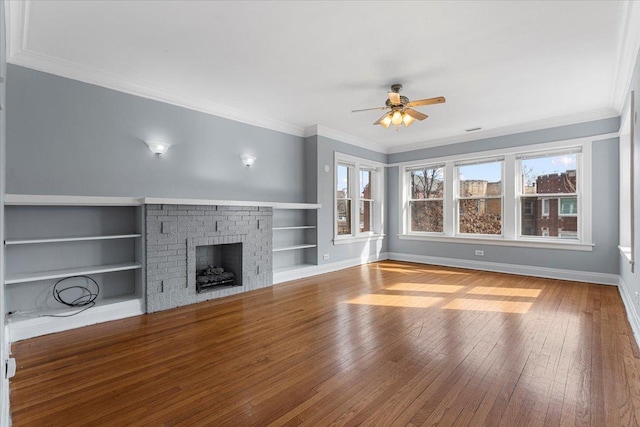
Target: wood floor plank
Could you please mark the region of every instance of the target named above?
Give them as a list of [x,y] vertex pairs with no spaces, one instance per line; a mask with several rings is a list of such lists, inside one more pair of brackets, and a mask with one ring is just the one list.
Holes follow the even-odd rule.
[[384,261],[308,278],[208,302],[21,341],[11,348],[19,369],[9,385],[13,426],[149,425],[292,426],[501,425],[580,425],[603,426],[638,425],[640,418],[640,355],[616,287],[399,262]]

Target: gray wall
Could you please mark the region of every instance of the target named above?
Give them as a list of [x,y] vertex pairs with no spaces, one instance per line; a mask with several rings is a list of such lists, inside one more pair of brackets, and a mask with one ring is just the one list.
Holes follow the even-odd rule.
[[[23,194],[54,194],[118,196],[146,196],[299,202],[304,202],[304,138],[261,128],[17,66],[9,64],[8,69],[7,103],[10,107],[7,112],[7,192]],[[175,144],[165,156],[157,158],[151,153],[143,141],[149,139],[161,139]],[[238,155],[246,152],[258,157],[252,169],[242,165]]]
[[[410,254],[479,261],[473,252],[477,249],[485,250],[485,255],[482,261],[603,273],[618,274],[618,163],[618,138],[593,142],[593,241],[595,245],[593,252],[525,248],[462,243],[448,243],[402,240],[398,239],[399,227],[399,167],[394,167],[388,169],[388,251]],[[526,145],[614,132],[618,130],[620,118],[615,118],[592,122],[469,142],[447,146],[443,146],[389,155],[389,162],[433,158],[464,153],[471,153],[488,150]]]
[[[334,199],[335,195],[334,180],[334,152],[338,152],[383,163],[387,163],[387,155],[351,145],[322,136],[316,136],[309,138],[313,144],[314,140],[317,147],[317,189],[318,201],[322,206],[318,213],[318,225],[317,229],[318,235],[318,264],[322,264],[345,260],[351,260],[387,251],[386,239],[382,242],[379,251],[374,243],[352,243],[340,245],[333,245],[334,229]],[[329,260],[323,260],[323,254],[329,254]],[[329,172],[325,172],[325,165],[329,166]]]
[[631,303],[637,304],[635,308],[636,312],[640,312],[640,304],[633,299],[634,292],[640,292],[640,264],[638,261],[639,256],[640,228],[640,198],[639,194],[640,186],[640,127],[638,126],[637,113],[640,108],[640,55],[638,55],[625,107],[627,109],[631,101],[631,92],[635,90],[635,104],[636,116],[633,123],[635,127],[634,140],[633,139],[634,149],[634,187],[635,191],[634,204],[634,238],[635,268],[632,272],[629,264],[624,256],[619,255],[620,274],[627,288],[632,299]]

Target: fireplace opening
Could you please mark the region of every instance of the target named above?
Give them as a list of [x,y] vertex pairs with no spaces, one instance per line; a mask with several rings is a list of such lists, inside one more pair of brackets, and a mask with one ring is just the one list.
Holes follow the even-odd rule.
[[236,286],[242,286],[242,243],[235,243],[231,244],[225,244],[196,246],[196,292],[198,293],[216,290],[227,287]]

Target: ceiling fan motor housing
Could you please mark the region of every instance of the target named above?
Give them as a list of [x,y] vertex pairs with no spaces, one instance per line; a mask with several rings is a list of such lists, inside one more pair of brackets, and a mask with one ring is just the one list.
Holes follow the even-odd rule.
[[390,99],[386,99],[385,104],[388,108],[392,108],[394,106],[403,106],[409,102],[409,99],[406,97],[401,95],[400,98],[400,104],[397,104],[395,105],[391,103]]

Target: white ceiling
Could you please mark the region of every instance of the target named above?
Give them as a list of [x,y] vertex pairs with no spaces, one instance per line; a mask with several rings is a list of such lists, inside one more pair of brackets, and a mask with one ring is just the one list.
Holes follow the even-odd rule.
[[[525,124],[543,125],[616,115],[620,108],[620,67],[630,4],[616,1],[492,1],[411,2],[369,1],[337,2],[330,1],[234,2],[191,1],[9,1],[10,62],[271,128],[300,134],[313,125],[340,132],[349,138],[383,151],[469,138],[466,128],[483,127],[477,135]],[[390,83],[404,84],[403,94],[411,99],[446,96],[447,104],[416,108],[431,117],[399,131],[371,125],[382,113],[375,111],[352,114],[350,110],[383,105]]]

